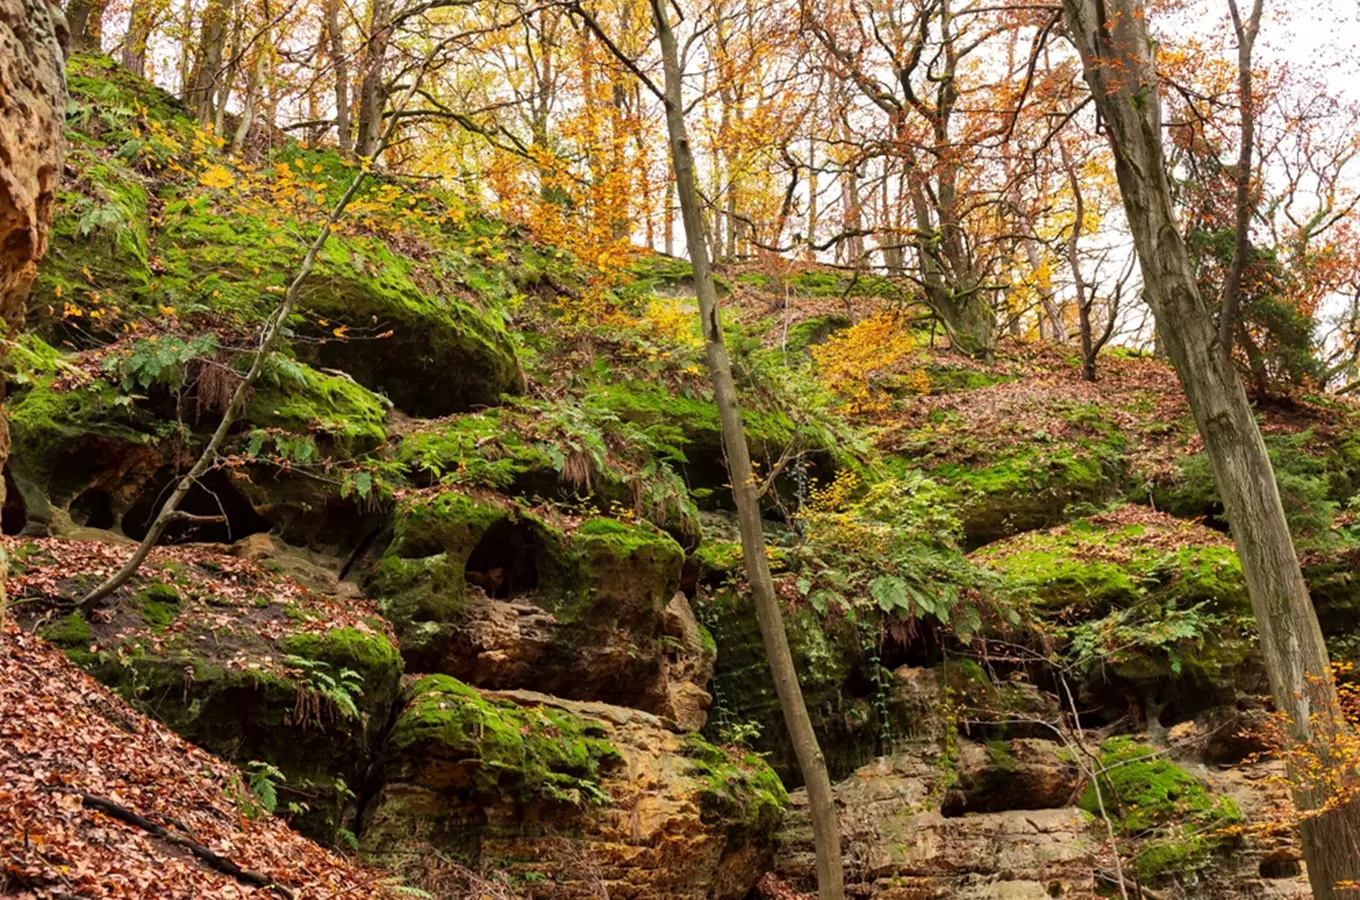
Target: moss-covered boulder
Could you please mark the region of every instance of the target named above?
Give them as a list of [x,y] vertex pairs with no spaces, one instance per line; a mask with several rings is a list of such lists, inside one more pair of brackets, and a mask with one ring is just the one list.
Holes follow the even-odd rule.
[[968,545],[979,546],[1017,533],[1057,525],[1120,494],[1126,474],[1128,442],[1115,411],[1080,394],[1069,396],[1057,390],[1049,397],[1012,381],[921,400],[908,418],[912,426],[885,432],[880,445],[905,465],[924,468],[937,482],[951,486]]
[[1176,703],[1182,715],[1195,715],[1223,691],[1232,692],[1232,671],[1246,662],[1254,650],[1254,624],[1241,567],[1230,541],[1219,532],[1138,506],[1128,505],[1048,531],[1020,535],[975,552],[973,559],[1001,575],[1002,588],[1028,617],[1038,639],[1056,645],[1067,660],[1097,683],[1127,684],[1141,700],[1148,727],[1156,732],[1163,704]]
[[557,402],[521,400],[504,407],[431,421],[404,435],[394,457],[410,479],[422,487],[439,484],[466,489],[488,489],[535,503],[547,500],[614,514],[629,512],[660,527],[687,548],[699,543],[698,511],[666,448],[648,440],[650,435],[639,432],[587,400],[567,398]]
[[638,711],[596,703],[575,703],[529,692],[481,692],[447,676],[426,676],[412,685],[385,747],[360,832],[361,852],[368,861],[417,872],[437,854],[471,867],[507,871],[530,895],[572,893],[594,882],[614,897],[737,900],[754,886],[770,856],[769,836],[780,820],[786,798],[780,781],[758,757],[729,753],[694,737],[672,733],[659,719]]
[[1154,881],[1159,878],[1189,874],[1210,864],[1215,853],[1231,848],[1236,840],[1229,829],[1242,822],[1242,814],[1233,799],[1213,796],[1203,781],[1164,757],[1160,750],[1124,736],[1103,742],[1098,755],[1098,778],[1090,782],[1080,798],[1080,808],[1091,815],[1107,818],[1116,832],[1131,844],[1123,850],[1132,857],[1140,881]]
[[451,674],[479,687],[532,689],[570,698],[602,699],[651,711],[666,712],[673,671],[667,664],[675,650],[675,638],[668,633],[667,612],[679,584],[683,553],[674,540],[650,526],[594,517],[571,527],[555,527],[545,518],[452,491],[417,494],[398,505],[392,541],[374,569],[369,584],[397,631],[410,669]]
[[316,594],[254,562],[204,549],[158,548],[133,580],[89,619],[75,612],[58,619],[43,616],[40,609],[56,595],[74,596],[121,561],[126,549],[113,545],[49,539],[24,542],[16,549],[14,592],[25,599],[26,620],[86,671],[189,740],[246,768],[274,767],[278,809],[297,829],[329,844],[350,821],[353,803],[374,748],[387,726],[402,669],[401,656],[372,604],[361,601],[342,602]]
[[[118,531],[141,538],[168,489],[216,427],[224,403],[240,377],[190,344],[168,336],[125,341],[102,350],[62,353],[35,335],[26,335],[6,360],[6,374],[15,391],[10,408],[13,449],[10,467],[29,514],[28,532],[42,535],[54,529],[53,512],[67,514],[74,524]],[[167,540],[233,541],[256,531],[274,529],[293,542],[353,549],[372,507],[345,482],[386,442],[386,409],[378,397],[344,375],[323,372],[278,355],[266,367],[227,446],[231,462],[203,477],[185,501],[186,511],[223,522],[191,527],[171,526]]]

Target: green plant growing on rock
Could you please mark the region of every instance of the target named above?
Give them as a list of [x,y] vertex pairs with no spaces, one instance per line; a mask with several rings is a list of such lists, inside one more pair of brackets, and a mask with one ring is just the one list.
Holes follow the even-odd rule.
[[922,619],[953,628],[964,640],[981,630],[984,611],[982,589],[991,583],[989,574],[971,564],[959,548],[960,526],[944,499],[947,491],[916,471],[866,484],[857,473],[843,468],[831,484],[811,490],[811,501],[799,515],[806,540],[794,548],[797,591],[822,615],[832,606],[847,610],[865,606],[866,597],[877,613],[909,622]]
[[1099,797],[1094,781],[1088,784],[1079,802],[1080,808],[1094,816],[1103,813],[1110,818],[1117,834],[1126,839],[1139,878],[1146,881],[1167,875],[1191,873],[1210,864],[1213,854],[1233,844],[1229,829],[1243,820],[1236,803],[1227,797],[1214,797],[1200,780],[1161,756],[1159,750],[1124,736],[1102,742],[1097,758],[1096,778],[1100,783]]
[[[285,657],[285,663],[299,671],[303,689],[324,701],[344,719],[356,719],[361,717],[356,700],[363,692],[363,681],[358,672],[348,668],[332,671],[330,665],[322,661],[294,655],[289,655]],[[299,714],[301,721],[305,722],[313,718],[320,719],[322,711],[311,704],[300,700],[299,705]]]

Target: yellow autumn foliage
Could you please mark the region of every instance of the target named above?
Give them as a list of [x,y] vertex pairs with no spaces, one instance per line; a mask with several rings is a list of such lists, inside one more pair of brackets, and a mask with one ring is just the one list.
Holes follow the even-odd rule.
[[853,412],[872,412],[884,409],[891,399],[884,385],[891,375],[894,388],[910,393],[923,393],[929,390],[929,381],[923,369],[907,365],[916,354],[917,346],[900,317],[888,312],[880,312],[838,333],[812,350],[819,376],[827,387],[841,398]]

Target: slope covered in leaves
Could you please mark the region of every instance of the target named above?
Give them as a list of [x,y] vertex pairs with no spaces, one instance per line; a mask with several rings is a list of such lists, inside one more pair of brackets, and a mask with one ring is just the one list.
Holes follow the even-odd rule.
[[[187,743],[86,676],[52,647],[7,621],[0,638],[0,800],[0,894],[22,897],[197,898],[389,896],[385,875],[356,867],[289,830],[281,821],[254,808],[237,769]],[[158,834],[117,817],[117,807],[159,828]]]

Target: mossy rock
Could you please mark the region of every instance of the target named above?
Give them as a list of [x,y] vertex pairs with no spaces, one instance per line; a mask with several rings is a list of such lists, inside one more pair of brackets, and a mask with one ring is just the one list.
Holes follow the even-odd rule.
[[[167,634],[162,651],[150,651],[146,641],[130,641],[121,652],[90,652],[88,638],[70,617],[44,634],[66,649],[72,660],[141,708],[147,709],[181,736],[242,765],[256,759],[270,763],[284,774],[278,790],[282,800],[301,800],[307,808],[289,814],[290,823],[305,834],[329,844],[346,821],[351,794],[360,787],[369,755],[380,735],[397,692],[402,658],[386,637],[342,627],[328,632],[286,635],[278,644],[285,654],[312,662],[314,670],[343,683],[342,672],[356,673],[359,692],[352,697],[358,717],[346,718],[318,694],[307,705],[303,692],[319,690],[306,676],[285,676],[269,670],[198,655],[165,631],[175,621],[174,607],[154,599],[141,604],[138,613],[149,632]],[[243,659],[267,649],[238,650]]]
[[1071,661],[1097,681],[1123,681],[1145,692],[1172,687],[1188,699],[1197,693],[1205,703],[1226,672],[1245,663],[1254,651],[1252,612],[1241,565],[1230,543],[1220,534],[1202,526],[1131,505],[1047,531],[1017,536],[976,551],[972,559],[1000,574],[1002,590]]
[[566,415],[588,417],[590,411],[568,400],[557,406],[520,400],[511,406],[442,419],[404,435],[394,457],[417,486],[443,485],[467,489],[484,488],[531,501],[569,502],[581,508],[616,513],[632,511],[666,531],[687,547],[698,543],[700,532],[698,513],[689,494],[667,460],[656,458],[634,442],[626,444],[630,459],[625,463],[609,452],[594,456],[583,454],[553,429],[554,417]]
[[604,739],[605,731],[599,724],[551,707],[525,708],[508,701],[489,700],[475,690],[449,676],[431,675],[418,680],[406,693],[406,703],[388,738],[387,753],[436,753],[444,763],[465,761],[470,793],[479,798],[495,797],[531,802],[539,800],[575,805],[609,803],[600,786],[601,769],[621,761],[617,750]]
[[158,421],[103,379],[90,377],[77,371],[64,355],[33,334],[23,335],[5,358],[6,379],[17,387],[7,409],[12,445],[10,464],[17,475],[54,505],[64,509],[92,486],[108,491],[114,511],[130,503],[141,481],[163,463],[158,443],[175,431],[172,423]]
[[[710,631],[717,647],[717,662],[709,689],[714,697],[704,734],[720,742],[741,733],[751,748],[762,754],[787,785],[800,786],[803,778],[787,733],[751,597],[729,586],[700,594],[693,605],[697,619]],[[883,752],[881,741],[883,732],[871,696],[861,696],[847,684],[868,681],[869,661],[859,629],[844,618],[823,618],[810,608],[802,607],[793,612],[784,610],[784,623],[801,688],[833,780],[842,779]]]
[[977,466],[952,463],[929,470],[931,478],[954,489],[966,541],[971,547],[987,544],[1013,534],[1050,527],[1073,518],[1073,511],[1098,505],[1116,496],[1123,479],[1122,439],[1113,436],[1108,440],[1073,447],[1036,444],[1018,445]]
[[[334,234],[321,253],[313,273],[300,290],[299,306],[306,314],[295,350],[300,359],[319,368],[341,370],[369,389],[387,395],[397,407],[411,415],[436,416],[498,402],[503,393],[517,393],[522,386],[515,349],[500,317],[454,295],[432,296],[418,285],[414,264],[376,239]],[[264,221],[246,214],[223,218],[204,197],[167,203],[161,240],[168,272],[161,285],[169,295],[182,296],[186,305],[237,314],[248,321],[262,316],[261,298],[269,298],[296,266],[300,248]],[[361,330],[362,340],[344,340],[332,333],[339,325]]]
[[[722,442],[720,417],[716,404],[707,397],[672,391],[660,385],[623,380],[608,380],[594,384],[583,405],[590,414],[617,418],[647,432],[649,441],[663,448],[659,456],[679,471],[701,510],[733,508]],[[799,444],[804,448],[808,478],[829,482],[839,464],[839,448],[818,443],[815,435],[801,433],[783,412],[745,405],[742,411],[750,455],[762,472],[773,468],[790,445]],[[775,492],[791,503],[797,492],[790,471],[775,481]]]
[[342,459],[353,459],[375,451],[386,442],[386,407],[374,393],[346,376],[322,372],[297,362],[276,358],[255,387],[246,410],[246,416],[252,426],[259,428],[278,428],[294,434],[314,437],[323,452]]
[[[367,765],[389,723],[403,668],[400,653],[390,638],[335,602],[310,593],[266,569],[195,548],[170,560],[153,557],[92,622],[77,611],[42,626],[41,634],[65,651],[77,665],[186,739],[242,766],[258,760],[276,767],[284,775],[278,786],[280,809],[294,827],[329,845],[347,821],[354,796],[361,788]],[[41,566],[62,584],[63,593],[77,595],[90,584],[80,573],[65,573],[48,553],[49,542],[40,539],[21,545],[15,563],[23,570]]]
[[675,734],[656,718],[636,710],[591,702],[572,702],[531,692],[481,692],[447,676],[426,676],[412,685],[376,771],[376,784],[359,834],[364,859],[389,867],[407,867],[434,856],[504,870],[533,897],[562,892],[575,896],[587,876],[571,860],[586,857],[611,891],[641,891],[650,896],[739,900],[771,865],[771,836],[787,801],[782,785],[758,756],[725,751],[695,737]]
[[[664,698],[664,610],[679,586],[683,552],[673,539],[651,526],[593,518],[566,532],[539,518],[448,491],[404,501],[399,506],[392,540],[368,581],[399,636],[409,668],[453,675],[486,688],[527,688],[566,697],[601,699],[646,709],[659,708]],[[489,623],[517,609],[518,623],[509,636]]]
[[1140,879],[1151,880],[1165,876],[1191,873],[1208,865],[1215,854],[1231,847],[1235,839],[1223,831],[1243,821],[1241,813],[1233,799],[1213,796],[1202,781],[1166,759],[1156,749],[1127,737],[1109,739],[1101,745],[1098,760],[1101,773],[1097,782],[1089,783],[1079,802],[1080,808],[1094,816],[1107,815],[1117,834],[1131,840],[1135,864]]

